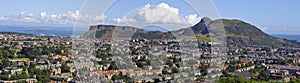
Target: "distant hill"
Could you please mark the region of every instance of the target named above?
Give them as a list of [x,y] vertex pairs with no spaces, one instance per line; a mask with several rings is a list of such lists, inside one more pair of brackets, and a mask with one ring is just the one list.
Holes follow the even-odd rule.
[[65,27],[49,26],[34,26],[18,25],[0,25],[0,32],[15,32],[22,33],[33,34],[37,35],[42,34],[49,36],[69,36],[73,34],[73,27]]
[[[274,37],[269,35],[265,33],[261,30],[255,26],[250,24],[243,21],[234,19],[235,20],[224,19],[212,20],[208,18],[203,18],[200,22],[195,25],[191,27],[190,27],[194,32],[198,38],[202,39],[209,38],[208,42],[210,39],[218,38],[218,33],[222,33],[220,28],[224,28],[223,27],[219,27],[217,26],[221,24],[224,26],[226,37],[227,43],[230,45],[234,45],[251,46],[255,45],[264,46],[299,46],[298,42],[296,41],[288,40]],[[185,35],[190,34],[190,32],[188,28],[184,29],[183,29],[175,31],[177,33],[179,33],[179,35]]]
[[104,38],[102,39],[111,38],[140,38],[153,39],[170,38],[176,38],[169,32],[151,31],[147,31],[143,29],[135,28],[137,27],[123,26],[105,25],[98,25],[96,26],[91,26],[88,32],[85,33],[83,37],[92,38]]
[[33,34],[22,33],[14,32],[0,32],[0,34],[12,34],[21,35],[32,36],[36,36]]
[[[194,36],[199,39],[202,40],[209,41],[216,40],[225,34],[226,36],[227,43],[230,45],[253,46],[253,45],[264,46],[299,46],[299,43],[296,41],[288,40],[274,37],[267,34],[255,26],[240,20],[236,20],[222,19],[212,20],[208,18],[204,17],[206,18],[202,18],[200,22],[193,26],[186,28],[178,30],[166,32],[154,31],[148,31],[134,27],[126,26],[103,25],[91,26],[89,32],[85,33],[84,37],[103,38],[129,38],[127,37],[136,38],[156,39],[169,38],[175,38],[173,34],[177,36]],[[225,33],[224,31],[225,28]]]
[[296,35],[282,34],[271,34],[272,36],[285,39],[290,40],[296,40],[296,41],[300,42],[300,35]]

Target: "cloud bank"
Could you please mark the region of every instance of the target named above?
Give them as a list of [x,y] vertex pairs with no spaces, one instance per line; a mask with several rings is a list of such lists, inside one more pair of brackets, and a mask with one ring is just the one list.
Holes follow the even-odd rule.
[[[140,25],[147,24],[159,23],[164,24],[176,24],[186,26],[193,25],[200,21],[200,17],[196,14],[191,14],[184,16],[180,13],[178,8],[170,6],[169,4],[165,3],[161,3],[157,5],[153,5],[147,4],[145,5],[141,8],[136,10],[129,15],[128,16],[120,17],[112,17],[108,20],[106,15],[99,15],[95,16],[85,15],[80,14],[79,10],[73,11],[68,11],[64,13],[56,14],[54,14],[43,11],[39,13],[34,14],[26,11],[22,11],[17,15],[4,16],[0,16],[0,21],[3,22],[12,23],[16,24],[21,23],[25,24],[27,23],[40,24],[61,25],[66,25],[81,24],[85,26],[94,25],[102,23],[104,23],[104,21],[113,22],[113,24],[142,24]],[[175,27],[177,26],[172,26]]]
[[32,13],[28,13],[25,11],[21,11],[18,15],[12,16],[14,15],[8,16],[0,16],[0,21],[12,22],[21,23],[33,23],[50,24],[75,24],[76,22],[80,23],[93,22],[100,22],[104,20],[107,16],[102,15],[94,16],[85,15],[81,15],[79,11],[78,10],[76,11],[68,11],[62,14],[49,14],[46,12],[39,12],[41,13],[37,16],[36,16]]
[[201,18],[196,14],[192,14],[185,16],[180,16],[179,11],[180,11],[178,8],[172,7],[169,5],[165,3],[161,3],[155,6],[151,6],[150,4],[146,4],[144,7],[137,10],[136,10],[132,13],[127,16],[125,16],[121,18],[115,18],[114,21],[120,24],[129,23],[127,24],[142,23],[148,24],[155,23],[159,23],[174,24],[191,25],[195,24],[200,21]]

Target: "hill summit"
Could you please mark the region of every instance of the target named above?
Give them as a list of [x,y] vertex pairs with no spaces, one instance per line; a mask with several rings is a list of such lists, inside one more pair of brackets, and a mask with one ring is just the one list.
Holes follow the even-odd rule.
[[104,38],[136,38],[157,39],[166,39],[177,38],[173,35],[180,36],[194,36],[200,40],[210,41],[221,36],[225,36],[228,45],[254,46],[256,45],[259,46],[293,46],[291,47],[299,46],[299,43],[296,41],[288,40],[274,37],[267,34],[255,26],[240,20],[232,19],[222,19],[212,20],[209,18],[205,17],[201,19],[201,21],[193,26],[186,28],[178,30],[170,31],[166,32],[154,31],[147,31],[139,28],[128,26],[103,25],[91,26],[89,31],[83,35],[85,36],[83,37]]

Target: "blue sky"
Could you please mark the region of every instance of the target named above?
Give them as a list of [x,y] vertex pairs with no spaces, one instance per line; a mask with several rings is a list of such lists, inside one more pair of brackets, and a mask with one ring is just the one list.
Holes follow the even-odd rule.
[[[248,22],[257,26],[265,31],[265,32],[273,34],[300,34],[300,18],[300,10],[299,12],[300,5],[300,1],[296,0],[233,0],[212,0],[222,18],[233,19],[239,19]],[[0,11],[0,25],[27,25],[36,26],[34,25],[43,26],[72,26],[77,14],[85,0],[5,0],[0,3],[1,6]],[[148,4],[157,8],[162,7],[167,7],[170,11],[178,9],[178,15],[175,12],[174,14],[183,19],[175,19],[177,23],[184,21],[191,21],[188,23],[192,24],[198,20],[192,20],[202,18],[201,14],[196,16],[195,17],[196,12],[186,3],[182,0],[123,0],[119,0],[110,8],[104,16],[100,16],[98,20],[104,20],[108,22],[136,22],[128,17],[126,17],[128,13],[133,10],[139,8],[144,8]],[[168,18],[165,22],[169,22]]]
[[75,0],[77,1],[71,0],[4,0],[6,1],[1,1],[0,5],[1,5],[0,11],[2,12],[0,14],[1,16],[6,15],[14,15],[18,14],[22,11],[24,10],[30,12],[35,13],[33,14],[38,14],[43,11],[45,11],[51,13],[63,13],[70,10],[79,10],[81,6],[84,2],[84,0]]
[[251,23],[252,24],[257,25],[258,27],[266,29],[265,31],[269,33],[280,34],[300,34],[300,18],[300,10],[299,12],[300,4],[299,6],[300,2],[299,0],[212,0],[214,1],[217,8],[220,13],[221,17],[226,18],[235,18],[243,20]]

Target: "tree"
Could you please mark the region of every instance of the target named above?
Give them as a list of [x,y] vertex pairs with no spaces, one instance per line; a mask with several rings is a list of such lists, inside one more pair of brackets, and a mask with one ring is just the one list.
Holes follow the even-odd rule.
[[37,76],[38,81],[42,83],[46,83],[51,81],[50,78],[51,72],[48,70],[39,70],[37,68],[34,72]]
[[38,54],[39,55],[42,55],[43,54],[41,50],[39,49],[41,48],[33,48],[23,47],[21,52],[19,53],[21,54],[25,54],[28,59],[29,57],[32,61],[34,58],[39,58]]
[[19,75],[19,79],[24,79],[28,78],[28,76],[26,72],[24,71]]
[[118,68],[115,62],[111,62],[111,64],[108,69],[111,70],[117,70]]
[[221,77],[218,81],[218,83],[246,83],[246,79],[245,81],[242,77]]
[[9,60],[7,59],[3,59],[1,60],[4,67],[7,67],[11,65]]
[[12,75],[9,80],[13,80],[24,79],[28,78],[28,76],[26,72],[24,70],[21,74],[17,75]]
[[4,58],[13,58],[13,56],[9,51],[5,50],[1,53],[3,53]]
[[259,76],[258,75],[258,79],[263,80],[269,80],[269,77],[266,72],[261,72]]
[[119,80],[121,78],[117,75],[113,75],[111,79],[111,80],[116,81],[114,80]]
[[12,76],[8,79],[11,80],[18,80],[18,76],[16,75],[10,75]]
[[65,63],[63,63],[61,67],[62,74],[63,73],[70,72],[70,67]]
[[1,49],[0,50],[0,59],[4,59],[4,56]]
[[3,80],[9,80],[9,76],[8,72],[5,72],[5,71],[0,75],[0,79]]
[[172,73],[179,73],[179,69],[174,67],[172,69]]

